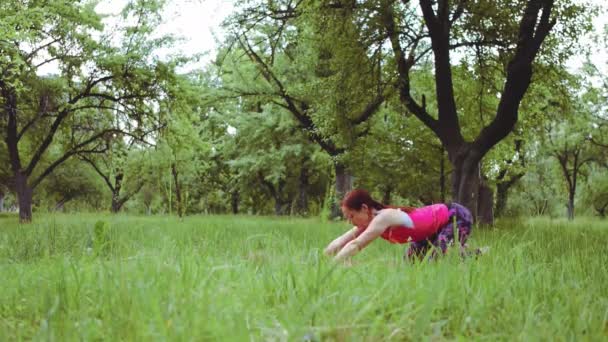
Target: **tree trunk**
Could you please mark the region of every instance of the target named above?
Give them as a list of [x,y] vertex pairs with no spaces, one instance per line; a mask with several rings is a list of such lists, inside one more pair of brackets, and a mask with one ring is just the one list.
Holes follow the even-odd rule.
[[117,188],[117,191],[114,191],[112,195],[111,212],[114,213],[118,213],[121,209],[124,203],[121,199],[119,194],[120,188]]
[[18,197],[19,211],[20,223],[30,223],[32,219],[32,190],[29,186],[27,182],[27,177],[22,171],[18,171],[15,176],[15,182],[17,197]]
[[3,115],[7,115],[7,122],[5,140],[11,166],[13,173],[15,190],[17,197],[19,208],[20,223],[30,223],[32,219],[32,189],[28,183],[28,171],[22,167],[18,145],[19,139],[18,135],[17,110],[17,99],[16,92],[11,87],[5,87],[4,83],[0,82],[2,92],[2,96],[4,100],[4,111]]
[[352,189],[353,183],[352,175],[349,173],[344,165],[340,163],[334,163],[335,175],[335,196],[333,202],[331,206],[331,219],[342,217],[342,211],[341,213],[340,203],[346,194]]
[[387,205],[391,203],[391,201],[392,187],[388,186],[383,191],[382,203]]
[[279,196],[275,197],[275,215],[280,216],[281,216],[285,215],[288,211],[288,204],[283,202]]
[[63,211],[64,209],[65,204],[73,199],[73,197],[65,197],[56,203],[56,204],[54,208],[55,211]]
[[600,217],[601,219],[605,219],[606,215],[606,211],[608,207],[608,202],[607,204],[599,205],[595,206],[595,209],[597,213]]
[[568,220],[573,220],[574,218],[574,208],[574,192],[570,192],[569,195],[567,207],[567,214]]
[[281,209],[282,205],[281,205],[280,201],[275,199],[275,207],[274,211],[276,216],[278,216],[282,215]]
[[151,215],[151,207],[152,201],[147,199],[147,198],[145,195],[144,198],[143,203],[146,209],[146,213],[148,216]]
[[283,181],[279,181],[279,185],[278,185],[276,190],[272,192],[275,200],[275,214],[279,216],[283,216],[289,214],[291,211],[291,206],[293,198],[289,198],[289,196],[285,199],[284,192],[284,185],[285,185]]
[[184,207],[182,201],[181,187],[179,181],[179,174],[175,163],[172,163],[171,167],[175,185],[176,199],[177,208],[178,216],[182,217],[184,213]]
[[284,212],[285,215],[291,215],[293,214],[295,199],[295,195],[291,194],[289,194],[286,200]]
[[458,149],[459,153],[453,153],[451,159],[454,169],[452,176],[452,193],[454,201],[468,208],[473,216],[474,220],[484,224],[492,225],[494,217],[492,212],[493,204],[493,192],[485,185],[481,179],[479,164],[482,155],[469,144],[465,144]]
[[299,183],[298,195],[296,203],[296,214],[302,215],[306,215],[308,212],[308,180],[309,182],[308,168],[302,167],[300,172]]
[[478,164],[479,160],[471,157],[469,151],[466,151],[459,156],[453,159],[452,163],[454,167],[452,175],[452,193],[454,201],[468,208],[471,212],[475,221],[477,218],[477,210],[478,206],[477,204],[479,192],[479,186],[480,182],[479,177],[479,169]]
[[516,183],[526,174],[522,172],[517,174],[513,176],[509,180],[505,181],[501,181],[497,182],[497,199],[495,209],[495,216],[498,217],[502,216],[507,204],[508,197],[508,193],[512,186],[516,184]]
[[239,206],[240,196],[238,191],[235,191],[231,192],[231,205],[232,213],[234,214],[238,214],[239,208]]
[[606,212],[608,208],[608,195],[604,195],[602,196],[597,196],[600,197],[595,199],[593,205],[594,209],[598,215],[601,219],[605,219],[606,215]]
[[122,182],[124,175],[123,173],[119,172],[118,172],[115,177],[115,184],[112,188],[111,186],[112,193],[111,212],[113,213],[117,213],[121,210],[122,206],[124,204],[124,200],[123,202],[120,197],[120,193],[122,188]]
[[508,191],[510,187],[508,182],[499,182],[497,185],[497,196],[495,213],[496,217],[501,217],[503,214],[504,210],[506,207],[507,201]]
[[441,203],[445,203],[446,199],[446,178],[445,157],[445,149],[442,144],[441,150],[440,169],[440,180],[439,178],[440,186],[440,201]]
[[4,191],[0,190],[0,212],[3,212],[4,210],[4,203],[5,195]]
[[478,215],[478,219],[480,224],[489,225],[493,225],[494,221],[494,213],[493,209],[494,205],[494,194],[491,188],[486,185],[487,184],[482,183],[479,187],[479,193],[477,207]]

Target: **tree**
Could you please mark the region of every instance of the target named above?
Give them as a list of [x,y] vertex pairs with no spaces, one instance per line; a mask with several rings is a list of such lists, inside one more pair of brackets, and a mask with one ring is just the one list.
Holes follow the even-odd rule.
[[[301,134],[300,130],[291,118],[291,114],[284,111],[279,106],[268,105],[263,107],[261,112],[242,112],[230,122],[235,126],[232,148],[233,159],[228,162],[234,171],[242,189],[241,193],[247,193],[246,186],[256,184],[266,192],[274,203],[274,214],[279,215],[286,215],[294,212],[303,213],[308,210],[308,189],[312,177],[316,174],[323,163],[317,146],[313,145]],[[329,163],[329,159],[325,157],[325,162]]]
[[[398,85],[401,100],[408,110],[433,131],[443,144],[454,167],[452,178],[452,192],[455,200],[471,208],[476,208],[479,167],[480,162],[490,149],[512,132],[518,120],[519,106],[532,80],[534,62],[537,58],[543,44],[559,18],[564,20],[563,26],[578,33],[585,26],[575,26],[584,8],[568,2],[561,3],[556,9],[553,0],[534,0],[518,1],[518,6],[509,6],[502,2],[433,1],[421,0],[420,4],[424,25],[413,32],[417,16],[407,0],[404,6],[391,2],[381,2],[381,18],[391,44],[399,78]],[[499,102],[493,119],[471,140],[465,139],[460,125],[459,112],[454,88],[451,51],[458,49],[479,48],[486,47],[483,57],[487,62],[494,61],[499,65],[504,61],[507,67]],[[416,62],[427,51],[432,51],[434,59],[437,109],[437,118],[433,117],[419,102],[420,94],[416,94],[410,81],[410,73]],[[562,31],[558,39],[574,38],[569,31]],[[514,21],[516,17],[520,18],[518,25]],[[513,9],[523,8],[522,12]]]
[[[204,130],[202,123],[205,114],[209,109],[208,99],[210,91],[210,82],[207,73],[180,75],[168,90],[168,97],[161,102],[160,111],[173,119],[161,130],[157,147],[154,156],[158,160],[159,178],[163,180],[164,187],[169,201],[170,212],[174,201],[177,214],[181,217],[188,212],[191,202],[196,196],[197,180],[208,176],[211,151],[211,145],[203,138]],[[175,193],[175,201],[172,200]]]
[[553,215],[557,206],[563,187],[561,182],[559,181],[560,173],[552,157],[546,155],[537,142],[535,150],[531,155],[535,163],[529,165],[526,173],[516,185],[514,185],[515,189],[512,199],[506,206],[505,211],[510,216],[516,216],[521,213],[527,216],[531,216]]
[[[223,85],[228,92],[243,98],[255,98],[261,105],[272,103],[281,107],[291,114],[306,137],[323,149],[331,158],[334,164],[335,192],[331,216],[341,216],[337,203],[352,186],[352,171],[342,154],[354,145],[355,140],[366,134],[368,128],[365,123],[372,116],[391,93],[390,80],[384,80],[380,53],[368,55],[366,46],[357,42],[363,30],[354,20],[352,11],[347,10],[332,12],[333,19],[320,16],[315,3],[285,1],[254,4],[245,8],[228,22],[234,33],[227,45],[233,47],[222,61],[226,77]],[[347,58],[351,64],[340,63]],[[226,56],[234,57],[230,61]]]
[[[70,3],[60,0],[23,2],[10,0],[0,4],[0,103],[3,113],[0,122],[7,148],[22,222],[29,222],[32,216],[31,211],[32,191],[57,167],[76,154],[102,153],[107,150],[106,141],[115,135],[136,137],[142,139],[161,124],[155,114],[153,102],[162,94],[164,81],[172,74],[172,67],[152,58],[154,49],[169,42],[166,37],[151,39],[150,34],[159,21],[157,1],[133,1],[126,6],[123,15],[125,25],[114,33],[103,33],[101,18],[94,10],[95,2]],[[67,141],[62,141],[63,153],[43,169],[40,164],[60,131]],[[58,65],[59,75],[51,77],[39,77],[40,68],[52,62]],[[122,32],[122,40],[117,44],[111,39]]]
[[141,160],[146,152],[141,150],[138,150],[134,140],[128,141],[124,141],[122,137],[117,137],[116,139],[112,139],[106,152],[102,154],[94,155],[83,154],[78,157],[89,165],[103,180],[105,184],[111,192],[111,200],[110,211],[113,213],[118,213],[126,202],[139,192],[139,190],[143,187],[145,178],[141,177],[142,170],[138,167],[141,165]]
[[596,214],[602,218],[605,218],[608,213],[608,179],[605,168],[601,166],[592,166],[589,172],[590,175],[587,182],[584,187],[583,199],[587,207],[593,208]]
[[6,146],[4,141],[0,141],[0,212],[4,211],[4,201],[7,193],[9,192],[10,178],[11,180],[10,171],[9,163],[3,162],[8,160],[8,156]]
[[371,128],[369,134],[362,138],[357,140],[357,144],[347,153],[349,162],[357,166],[355,175],[357,185],[379,194],[378,198],[384,203],[388,204],[403,200],[409,205],[428,204],[446,201],[446,176],[449,171],[440,142],[417,120],[403,116],[397,109],[390,105],[381,109],[370,121]]
[[587,137],[591,128],[583,113],[579,112],[577,117],[574,117],[570,122],[552,125],[547,128],[547,133],[550,146],[550,154],[557,159],[565,181],[568,193],[567,208],[567,216],[569,220],[574,220],[574,202],[576,194],[579,177],[585,175],[587,166],[595,160],[595,152],[588,140]]
[[70,159],[61,165],[42,182],[36,194],[35,203],[41,206],[46,202],[50,210],[63,211],[66,205],[69,205],[77,200],[78,209],[89,208],[99,209],[98,204],[103,197],[102,189],[92,170],[87,169],[87,166],[74,159]]
[[514,159],[506,159],[499,169],[496,177],[497,199],[495,207],[495,215],[498,217],[502,215],[507,205],[508,192],[526,173],[526,160],[525,153],[523,150],[523,140],[515,140],[514,145]]

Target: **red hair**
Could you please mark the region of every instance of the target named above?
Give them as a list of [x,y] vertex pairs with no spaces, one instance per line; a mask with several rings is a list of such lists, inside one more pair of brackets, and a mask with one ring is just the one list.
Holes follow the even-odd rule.
[[[368,191],[361,189],[354,189],[346,194],[340,205],[349,209],[357,211],[361,210],[362,206],[365,204],[368,208],[372,208],[377,210],[381,210],[387,208],[394,208],[394,207],[380,203],[372,198]],[[415,209],[411,207],[401,207],[401,209],[409,213]]]

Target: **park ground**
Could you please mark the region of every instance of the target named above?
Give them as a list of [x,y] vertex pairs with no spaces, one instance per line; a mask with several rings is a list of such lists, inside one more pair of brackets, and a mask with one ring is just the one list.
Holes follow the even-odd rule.
[[325,245],[349,226],[343,222],[330,222],[314,219],[238,216],[151,217],[101,214],[37,214],[32,224],[19,226],[17,216],[4,214],[0,219],[0,340],[67,340],[274,341],[416,341],[420,340],[595,341],[608,339],[608,222],[582,218],[572,222],[545,218],[500,222],[493,228],[475,228],[470,246],[490,246],[489,253],[478,258],[461,259],[454,252],[437,261],[412,263],[402,261],[404,247],[379,240],[354,258],[353,266],[336,265],[321,254]]

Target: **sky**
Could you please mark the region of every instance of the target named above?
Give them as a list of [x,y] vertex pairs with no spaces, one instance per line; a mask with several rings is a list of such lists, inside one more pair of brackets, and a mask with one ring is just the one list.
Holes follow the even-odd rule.
[[[164,23],[158,27],[158,34],[173,34],[183,39],[171,52],[179,51],[187,55],[206,53],[197,64],[191,65],[188,69],[202,68],[208,63],[213,60],[217,52],[218,40],[222,39],[224,32],[220,26],[222,22],[234,9],[235,0],[167,0],[167,6],[164,12]],[[128,0],[101,0],[96,9],[99,13],[118,14]],[[592,53],[591,59],[596,65],[604,70],[608,63],[608,54],[605,48],[599,46]],[[602,15],[598,16],[594,22],[595,28],[599,33],[608,22],[606,10]],[[582,65],[583,56],[576,56],[568,64],[572,69],[576,69]],[[606,0],[590,0],[607,8]],[[53,66],[49,64],[47,72],[52,72]]]
[[[224,33],[221,27],[222,21],[230,15],[234,9],[234,0],[168,0],[163,17],[164,23],[159,26],[157,30],[158,35],[171,34],[182,39],[176,45],[172,52],[179,51],[186,55],[205,54],[196,66],[202,67],[213,59],[217,51],[218,40],[222,39]],[[101,0],[96,9],[99,13],[110,14],[118,14],[128,0]]]
[[[167,19],[165,25],[159,29],[164,32],[177,34],[187,40],[177,48],[188,54],[200,53],[204,51],[208,53],[197,66],[202,67],[215,57],[217,44],[215,38],[222,37],[223,32],[220,27],[221,22],[232,12],[234,0],[168,0]],[[591,54],[592,61],[601,69],[605,70],[608,65],[608,54],[604,46],[597,46]],[[590,0],[591,2],[604,7],[604,13],[595,18],[594,25],[596,32],[601,32],[608,21],[608,6],[605,0]],[[573,69],[580,68],[584,60],[583,56],[575,56],[569,61],[568,66]],[[107,4],[123,2],[125,0],[104,0]]]
[[[603,34],[605,25],[608,25],[608,5],[607,0],[590,0],[593,4],[600,6],[600,14],[593,20],[594,34]],[[593,63],[601,70],[605,72],[608,71],[608,52],[606,49],[606,44],[593,46],[590,52],[591,53],[590,58]],[[581,67],[584,60],[583,56],[573,56],[567,65],[571,68],[575,69]],[[604,36],[604,42],[608,38]],[[587,39],[585,36],[583,40]]]

